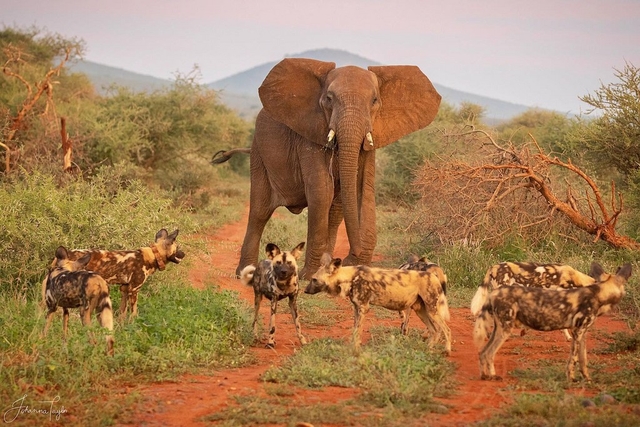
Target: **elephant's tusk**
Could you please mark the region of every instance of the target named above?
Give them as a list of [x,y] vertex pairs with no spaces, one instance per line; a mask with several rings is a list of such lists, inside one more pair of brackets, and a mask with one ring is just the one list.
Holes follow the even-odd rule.
[[327,142],[332,142],[334,138],[335,134],[335,131],[332,129],[330,129],[330,130],[327,137]]
[[371,132],[369,132],[366,134],[366,138],[369,143],[370,146],[372,146],[374,145],[373,138]]

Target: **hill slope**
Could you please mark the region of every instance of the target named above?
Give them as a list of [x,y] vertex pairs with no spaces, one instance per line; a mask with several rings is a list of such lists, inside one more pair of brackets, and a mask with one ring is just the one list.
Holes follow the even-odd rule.
[[[260,85],[270,70],[279,60],[262,64],[225,78],[207,84],[207,86],[220,92],[220,100],[229,107],[235,110],[243,117],[249,120],[253,119],[260,109],[261,105],[257,92]],[[87,61],[82,61],[70,67],[72,71],[85,73],[101,93],[105,93],[108,87],[114,84],[128,87],[135,91],[152,91],[170,86],[172,81],[161,79]],[[492,122],[507,120],[529,109],[527,106],[503,101],[488,97],[460,91],[434,83],[434,85],[445,101],[455,106],[463,102],[468,102],[482,106],[486,111],[486,122]],[[335,62],[337,66],[354,65],[365,68],[370,65],[383,65],[378,62],[341,50],[331,49],[317,49],[295,54],[286,57],[302,57]]]

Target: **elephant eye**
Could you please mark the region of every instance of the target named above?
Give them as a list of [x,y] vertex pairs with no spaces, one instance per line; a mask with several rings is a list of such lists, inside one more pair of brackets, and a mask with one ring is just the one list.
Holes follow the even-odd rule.
[[378,102],[378,97],[374,97],[372,101],[372,105],[376,105]]

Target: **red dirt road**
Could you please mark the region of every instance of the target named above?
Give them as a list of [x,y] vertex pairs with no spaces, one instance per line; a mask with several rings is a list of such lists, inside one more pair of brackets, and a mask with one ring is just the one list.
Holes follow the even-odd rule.
[[[430,426],[466,426],[489,417],[512,400],[507,386],[517,384],[518,380],[507,373],[516,368],[536,367],[537,358],[543,358],[550,364],[564,365],[568,358],[570,345],[559,331],[550,333],[527,332],[526,345],[520,337],[511,338],[499,352],[496,361],[496,372],[504,377],[503,381],[480,381],[477,352],[472,339],[472,318],[466,308],[451,308],[451,327],[454,343],[450,358],[457,366],[455,378],[459,385],[453,397],[438,400],[450,408],[447,414],[425,414],[423,421]],[[276,350],[265,349],[261,344],[251,347],[258,363],[251,366],[212,372],[210,376],[185,375],[176,382],[152,384],[141,389],[144,400],[140,411],[132,416],[136,426],[205,426],[200,419],[235,404],[232,397],[240,395],[267,396],[260,377],[270,366],[276,366],[285,358],[300,348],[289,313],[277,314]],[[206,239],[212,256],[197,264],[202,266],[189,272],[192,286],[201,288],[206,279],[214,275],[220,288],[237,291],[249,304],[253,305],[253,290],[233,277],[246,224],[246,215],[238,222],[224,227]],[[334,338],[349,339],[353,323],[351,306],[345,301],[339,300],[340,313],[336,313],[343,321],[330,328],[313,328],[302,321],[303,333],[311,340],[330,335]],[[359,390],[335,387],[312,391],[299,388],[292,399],[292,405],[297,401],[339,402],[351,398]],[[601,317],[596,323],[594,330],[610,332],[628,329],[624,323],[611,317]],[[387,323],[399,327],[399,320],[375,319],[373,312],[366,318],[363,339],[366,344],[368,327]],[[598,335],[591,332],[588,339],[589,359],[591,363],[607,356],[594,354],[593,349],[606,345],[596,339]],[[345,257],[348,249],[344,230],[340,230],[336,255]],[[588,396],[595,394],[594,389],[583,389],[578,385],[570,393]],[[264,301],[261,308],[263,323],[268,321],[268,305]],[[411,328],[423,328],[416,316],[411,317]]]

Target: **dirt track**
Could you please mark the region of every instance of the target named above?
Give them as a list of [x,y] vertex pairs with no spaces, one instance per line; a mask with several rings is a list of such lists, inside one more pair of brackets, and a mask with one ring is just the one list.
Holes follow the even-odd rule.
[[[450,325],[454,342],[451,359],[457,366],[455,379],[459,385],[453,398],[439,400],[450,408],[448,414],[425,414],[424,423],[433,426],[466,426],[490,416],[512,399],[506,388],[518,382],[507,373],[516,368],[535,367],[539,357],[551,364],[565,365],[568,356],[570,344],[564,340],[561,332],[543,333],[528,330],[526,348],[518,337],[507,341],[496,360],[496,371],[505,378],[502,382],[480,381],[477,354],[471,335],[473,322],[466,308],[452,308]],[[234,404],[232,396],[241,395],[267,396],[259,377],[270,367],[277,364],[300,347],[289,314],[278,314],[277,349],[271,350],[256,346],[251,349],[259,363],[248,367],[212,372],[210,376],[184,376],[176,382],[154,384],[141,389],[145,402],[134,416],[137,425],[150,426],[205,426],[201,418]],[[202,287],[207,278],[214,274],[221,288],[237,291],[249,304],[253,305],[253,290],[243,285],[233,277],[246,224],[246,216],[238,222],[224,227],[215,235],[208,236],[207,242],[211,250],[212,257],[197,264],[203,267],[190,271],[190,280],[193,286]],[[303,331],[308,339],[325,337],[328,332],[335,338],[349,339],[353,322],[351,317],[352,310],[346,301],[340,301],[338,317],[345,319],[328,331],[324,328],[313,328],[303,323]],[[358,390],[334,387],[315,391],[300,389],[295,392],[295,399],[301,401],[309,400],[329,402],[338,402],[351,398]],[[611,332],[626,329],[626,324],[610,317],[604,317],[597,320],[595,329]],[[368,337],[367,330],[372,323],[398,326],[398,320],[378,319],[370,315],[365,323],[364,343]],[[344,230],[340,230],[336,256],[344,256],[348,249]],[[596,340],[591,333],[587,343],[590,350],[605,344]],[[594,390],[575,388],[570,391],[578,395],[594,395]],[[265,322],[268,315],[268,304],[262,303],[261,313]],[[412,316],[410,327],[422,328],[416,316]],[[604,357],[589,351],[591,362]],[[527,355],[513,349],[523,347]]]

